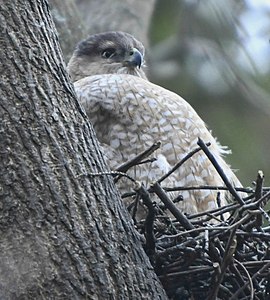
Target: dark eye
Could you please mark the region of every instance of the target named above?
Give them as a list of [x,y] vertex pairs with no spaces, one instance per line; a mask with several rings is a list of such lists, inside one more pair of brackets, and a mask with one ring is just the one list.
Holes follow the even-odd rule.
[[116,49],[110,48],[107,49],[102,52],[102,57],[104,58],[108,58],[106,59],[111,58],[114,56],[114,55],[116,51],[114,50]]

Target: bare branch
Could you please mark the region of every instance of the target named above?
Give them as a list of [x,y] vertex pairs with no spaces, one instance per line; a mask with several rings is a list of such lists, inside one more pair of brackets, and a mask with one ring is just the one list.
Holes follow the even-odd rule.
[[224,172],[220,166],[215,158],[209,150],[206,144],[199,138],[197,143],[201,148],[207,156],[212,163],[223,180],[228,189],[237,201],[239,203],[243,205],[246,203],[243,200],[238,194],[235,189],[232,185]]

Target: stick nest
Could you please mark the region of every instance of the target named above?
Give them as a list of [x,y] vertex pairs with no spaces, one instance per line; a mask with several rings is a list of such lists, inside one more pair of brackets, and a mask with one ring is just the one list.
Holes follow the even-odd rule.
[[[136,185],[134,195],[142,200],[148,211],[147,217],[136,224],[137,229],[145,238],[144,248],[152,264],[170,299],[225,299],[270,299],[270,230],[268,213],[265,208],[270,198],[269,188],[263,188],[263,175],[260,170],[254,188],[236,188],[231,186],[219,165],[211,155],[206,144],[199,140],[199,148],[189,154],[168,174],[164,176],[162,180],[168,176],[197,151],[203,150],[213,164],[224,181],[224,187],[199,187],[206,189],[228,189],[237,201],[214,210],[195,215],[188,216],[179,211],[160,184],[161,180],[153,184],[149,190],[142,185]],[[118,169],[118,178],[131,167],[139,163],[160,146],[158,142],[149,149]],[[151,199],[153,193],[158,196],[165,208],[169,210],[175,219],[171,219],[162,214]],[[243,200],[239,195],[239,191],[248,195]],[[224,218],[225,213],[230,218]],[[185,191],[185,186],[180,188]]]

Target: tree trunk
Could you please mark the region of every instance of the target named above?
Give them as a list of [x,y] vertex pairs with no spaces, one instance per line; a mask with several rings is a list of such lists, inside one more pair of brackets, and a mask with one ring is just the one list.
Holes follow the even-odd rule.
[[101,154],[94,134],[85,114],[75,98],[73,89],[67,77],[47,3],[43,0],[2,0],[0,8],[1,47],[2,51],[0,65],[1,78],[0,85],[0,200],[0,299],[166,299],[166,296],[141,246],[128,214],[123,206],[110,176],[86,176],[87,173],[108,171]]

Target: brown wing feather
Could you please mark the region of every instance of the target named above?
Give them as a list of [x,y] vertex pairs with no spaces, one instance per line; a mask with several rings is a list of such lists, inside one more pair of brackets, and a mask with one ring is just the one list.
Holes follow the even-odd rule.
[[[112,74],[90,76],[75,82],[75,88],[79,98],[95,128],[99,139],[105,148],[108,147],[108,152],[114,149],[119,155],[108,161],[112,169],[149,147],[155,142],[162,141],[162,146],[156,153],[157,161],[150,165],[142,165],[129,171],[129,174],[147,185],[161,176],[188,153],[197,147],[198,136],[205,142],[211,142],[210,149],[233,184],[237,186],[242,186],[233,172],[222,157],[226,152],[219,144],[207,128],[202,120],[191,106],[182,98],[176,94],[141,78],[130,75]],[[192,186],[205,185],[224,186],[223,182],[210,162],[203,152],[199,152],[190,159],[175,173],[163,182],[163,186]],[[194,213],[211,209],[216,207],[216,191],[199,190],[195,191],[186,191],[182,193],[184,200],[178,205],[184,212]],[[222,204],[227,203],[228,193],[221,191]],[[126,190],[129,186],[125,183],[121,188]]]

